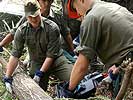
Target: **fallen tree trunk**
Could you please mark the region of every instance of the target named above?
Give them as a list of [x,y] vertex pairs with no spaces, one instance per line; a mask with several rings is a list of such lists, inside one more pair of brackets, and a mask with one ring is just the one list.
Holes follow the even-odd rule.
[[[42,90],[44,89],[42,89],[38,86],[39,85],[35,83],[29,76],[24,73],[23,66],[19,64],[15,71],[13,75],[13,82],[12,87],[13,85],[13,91],[15,94],[19,99],[20,100],[53,100],[47,93]],[[1,61],[0,62],[2,62],[2,65],[6,65],[5,62]]]

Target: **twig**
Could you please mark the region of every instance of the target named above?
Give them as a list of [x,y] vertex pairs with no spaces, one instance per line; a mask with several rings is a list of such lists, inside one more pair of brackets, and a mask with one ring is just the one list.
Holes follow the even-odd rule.
[[2,20],[7,27],[9,32],[11,29],[5,20]]
[[9,54],[10,56],[11,54],[7,49],[3,47],[3,50]]

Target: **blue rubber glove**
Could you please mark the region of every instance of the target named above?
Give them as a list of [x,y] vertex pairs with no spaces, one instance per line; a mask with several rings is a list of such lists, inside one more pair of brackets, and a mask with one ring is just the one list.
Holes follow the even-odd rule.
[[102,80],[103,81],[110,83],[112,82],[112,81],[117,79],[118,74],[113,74],[113,73],[112,69],[110,72],[109,70],[109,75],[107,77]]
[[4,47],[0,46],[0,52],[3,52],[3,48]]
[[116,80],[118,75],[119,74],[113,74],[113,71],[111,71],[110,70],[109,75],[112,80]]
[[60,98],[65,98],[63,97],[68,98],[74,98],[74,92],[73,92],[69,90],[68,91],[69,82],[62,82],[64,83],[59,83],[57,86],[57,97]]
[[73,51],[69,51],[69,53],[73,58],[75,56],[75,52]]
[[11,78],[9,78],[5,76],[3,77],[3,81],[5,84],[7,92],[8,90],[12,95],[12,83],[13,79]]
[[44,74],[45,73],[39,70],[37,70],[34,76],[33,80],[38,84],[39,84],[41,77],[43,77]]

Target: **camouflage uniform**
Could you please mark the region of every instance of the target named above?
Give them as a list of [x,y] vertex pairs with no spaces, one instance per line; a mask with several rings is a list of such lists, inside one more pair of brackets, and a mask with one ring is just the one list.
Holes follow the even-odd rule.
[[12,51],[12,55],[18,58],[21,56],[23,48],[24,48],[24,44],[28,47],[29,55],[30,55],[31,65],[32,65],[30,71],[30,75],[33,76],[34,76],[35,71],[40,68],[45,60],[46,57],[54,58],[55,60],[53,66],[45,73],[44,80],[39,82],[41,83],[40,84],[43,89],[46,90],[47,83],[48,81],[48,77],[51,73],[56,75],[60,80],[69,80],[70,75],[72,68],[72,66],[68,60],[63,56],[63,52],[60,45],[60,35],[58,26],[53,22],[47,19],[42,17],[41,22],[41,24],[39,28],[37,29],[33,29],[28,22],[26,22],[19,27],[15,34],[14,41],[13,49]]

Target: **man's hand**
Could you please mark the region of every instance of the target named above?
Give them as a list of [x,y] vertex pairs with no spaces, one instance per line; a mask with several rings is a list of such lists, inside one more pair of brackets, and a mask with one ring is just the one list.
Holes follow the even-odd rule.
[[103,81],[108,82],[106,83],[111,83],[112,81],[117,79],[118,75],[118,71],[117,74],[115,69],[115,75],[113,72],[114,70],[111,70],[107,73],[109,73],[107,77],[102,80]]
[[4,47],[0,46],[0,52],[3,52],[3,48]]
[[43,77],[44,74],[45,73],[39,70],[37,70],[33,79],[38,85],[42,76]]
[[65,98],[63,97],[68,98],[76,98],[74,99],[79,98],[84,98],[83,95],[85,94],[80,93],[86,89],[85,87],[81,85],[77,85],[75,89],[71,91],[68,89],[69,83],[70,82],[62,82],[64,83],[59,83],[56,88],[57,90],[56,89],[57,93],[57,97],[60,98]]
[[120,69],[118,68],[120,67],[116,67],[114,64],[113,66],[109,68],[108,72],[112,72],[114,74],[118,74]]
[[64,83],[59,83],[57,86],[57,97],[60,98],[64,98],[62,97],[69,98],[74,98],[74,93],[72,91],[68,90],[69,82],[62,82]]
[[12,83],[13,79],[11,78],[9,78],[5,76],[4,75],[3,80],[5,84],[7,92],[8,90],[12,95]]

